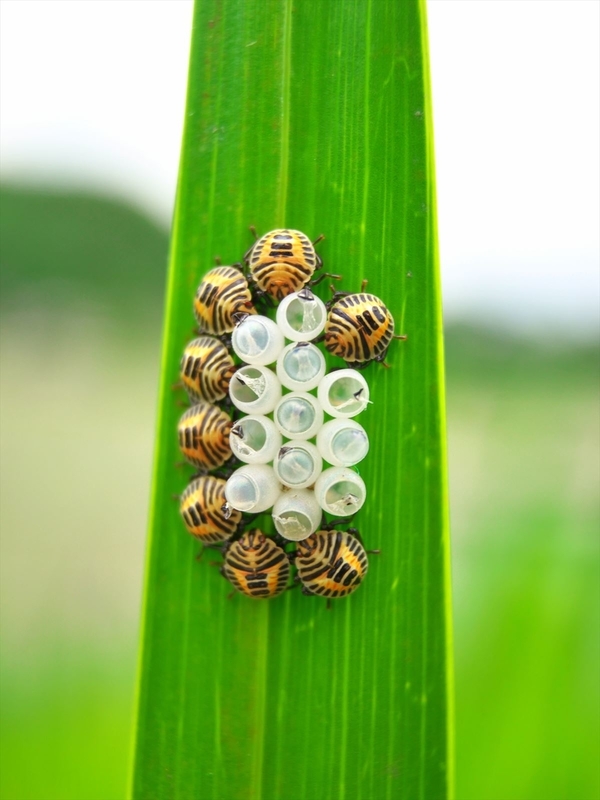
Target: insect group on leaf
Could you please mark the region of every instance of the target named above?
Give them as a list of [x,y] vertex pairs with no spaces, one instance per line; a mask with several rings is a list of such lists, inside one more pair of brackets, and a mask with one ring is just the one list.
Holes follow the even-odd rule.
[[[224,556],[220,571],[237,592],[255,599],[273,598],[298,585],[304,593],[332,600],[349,596],[360,586],[368,571],[367,552],[355,527],[335,528],[350,521],[366,500],[366,486],[353,466],[367,455],[369,444],[365,429],[351,418],[371,405],[368,384],[357,370],[375,362],[383,363],[393,338],[407,338],[394,333],[394,318],[380,298],[365,292],[366,280],[357,293],[332,290],[333,296],[325,305],[312,291],[325,277],[341,279],[340,275],[322,272],[323,263],[314,246],[325,237],[319,236],[313,243],[303,232],[285,227],[257,237],[239,263],[211,268],[203,277],[194,296],[193,309],[198,327],[197,336],[185,346],[180,367],[180,383],[193,405],[182,415],[178,428],[179,450],[197,471],[180,498],[180,512],[187,531],[206,547],[219,548]],[[328,373],[319,342],[330,355],[343,359],[346,367]],[[257,525],[257,516],[270,509],[275,532],[270,534],[268,520]],[[326,514],[341,517],[328,524]],[[276,322],[267,316],[276,307]]]

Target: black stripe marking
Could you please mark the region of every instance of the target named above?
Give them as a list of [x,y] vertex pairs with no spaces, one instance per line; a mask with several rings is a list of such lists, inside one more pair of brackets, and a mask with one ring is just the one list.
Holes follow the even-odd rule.
[[362,313],[362,318],[368,327],[373,331],[377,331],[379,327],[379,324],[376,319],[374,319],[370,311],[367,310]]

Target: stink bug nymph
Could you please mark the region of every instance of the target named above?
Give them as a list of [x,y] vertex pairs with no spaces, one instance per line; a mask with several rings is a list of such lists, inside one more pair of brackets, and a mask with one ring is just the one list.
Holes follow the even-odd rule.
[[298,543],[294,562],[298,572],[298,578],[302,584],[302,593],[317,595],[332,599],[347,596],[356,590],[364,578],[368,570],[368,561],[365,549],[357,537],[351,531],[329,530],[320,530]]
[[219,266],[210,270],[203,278],[197,290],[194,302],[194,313],[197,320],[200,332],[216,335],[220,335],[233,332],[236,322],[233,314],[240,312],[255,314],[256,310],[253,305],[248,283],[240,269],[232,266]]
[[392,315],[382,301],[375,296],[362,291],[358,293],[336,293],[328,304],[329,312],[324,331],[324,345],[329,352],[344,359],[349,367],[361,369],[367,366],[371,361],[384,362],[392,338],[404,339],[406,336],[394,336],[394,321]]
[[180,499],[180,511],[187,530],[204,545],[212,545],[227,541],[235,534],[239,527],[242,519],[241,512],[228,508],[226,513],[223,508],[226,502],[225,493],[226,480],[213,476],[202,476],[195,479],[186,487]]
[[181,379],[184,386],[192,403],[204,402],[213,403],[223,399],[227,395],[230,380],[236,368],[234,362],[225,345],[215,337],[206,335],[195,339],[188,344],[184,351],[180,368]]
[[[314,245],[324,237],[320,236],[313,244],[303,232],[291,229],[276,229],[260,237],[244,256],[244,260],[249,268],[250,276],[260,291],[264,292],[277,300],[281,300],[291,293],[300,291],[311,279],[315,271],[322,267],[322,260],[316,252]],[[329,275],[325,272],[314,283],[318,282]],[[337,278],[341,276],[328,276]]]
[[193,406],[184,413],[179,422],[178,429],[179,446],[183,455],[188,462],[206,471],[221,467],[232,455],[229,440],[232,421],[226,413],[216,406],[208,403],[200,403]]
[[243,534],[241,538],[227,546],[225,553],[225,560],[221,570],[223,574],[237,590],[250,597],[257,599],[275,598],[287,588],[290,572],[289,558],[283,549],[259,530],[255,529]]

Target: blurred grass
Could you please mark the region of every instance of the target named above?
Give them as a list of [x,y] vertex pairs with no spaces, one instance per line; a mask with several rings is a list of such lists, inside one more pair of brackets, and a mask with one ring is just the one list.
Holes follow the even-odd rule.
[[[3,229],[2,268],[10,251],[12,278],[5,284],[0,358],[2,362],[1,648],[0,795],[4,800],[114,800],[125,795],[156,383],[166,235],[146,221],[138,227],[137,214],[117,203],[97,198],[86,235],[68,233],[84,224],[76,214],[57,239],[52,259],[43,255],[47,222],[77,205],[77,197],[43,192],[43,204],[35,193],[20,189],[19,212],[12,227]],[[598,578],[598,346],[547,337],[535,340],[475,327],[450,327],[447,338],[450,481],[452,507],[457,703],[457,800],[595,800],[599,797]],[[127,268],[120,243],[132,228],[154,231],[152,253],[141,248],[136,256],[154,288],[147,295],[117,273]],[[22,260],[10,237],[36,239],[40,259],[53,274],[69,258],[73,268],[59,285],[31,273],[32,257]],[[89,259],[89,243],[105,239],[103,259]],[[124,218],[114,239],[108,219]],[[103,287],[94,270],[114,275]],[[48,196],[64,209],[47,211]],[[3,213],[9,195],[1,192]],[[120,309],[128,305],[126,322]]]
[[[51,651],[42,654],[46,662],[43,669],[27,669],[15,674],[10,671],[2,671],[1,681],[7,688],[2,701],[2,765],[0,783],[0,796],[5,800],[110,800],[124,797],[130,736],[132,679],[123,662],[110,665],[105,653],[99,652],[97,658],[67,657]],[[65,650],[74,644],[65,642]]]
[[138,624],[160,340],[162,296],[166,266],[167,234],[136,211],[117,201],[86,195],[3,187],[0,193],[2,300],[0,415],[1,419],[1,492],[0,629],[2,637],[0,677],[0,797],[7,800],[114,800],[125,796],[130,742]]
[[129,747],[143,556],[158,354],[150,345],[127,344],[90,315],[76,317],[63,312],[60,320],[45,324],[43,310],[24,309],[22,319],[13,308],[9,326],[3,324],[1,340],[2,382],[0,398],[1,435],[1,505],[2,557],[0,561],[1,698],[0,739],[0,796],[6,800],[111,800],[124,797]]
[[459,800],[555,800],[592,800],[600,795],[599,570],[599,486],[598,349],[596,345],[532,341],[467,328],[455,330],[448,347],[450,460],[456,629],[455,636],[457,678],[457,767]]

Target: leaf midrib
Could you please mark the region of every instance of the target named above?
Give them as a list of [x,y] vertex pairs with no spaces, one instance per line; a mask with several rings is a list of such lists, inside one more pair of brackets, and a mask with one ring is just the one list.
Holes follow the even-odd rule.
[[282,42],[282,81],[281,104],[280,150],[276,218],[277,227],[287,227],[286,217],[288,188],[289,160],[291,93],[291,56],[292,50],[291,46],[292,28],[292,0],[282,0],[284,12],[284,20]]

